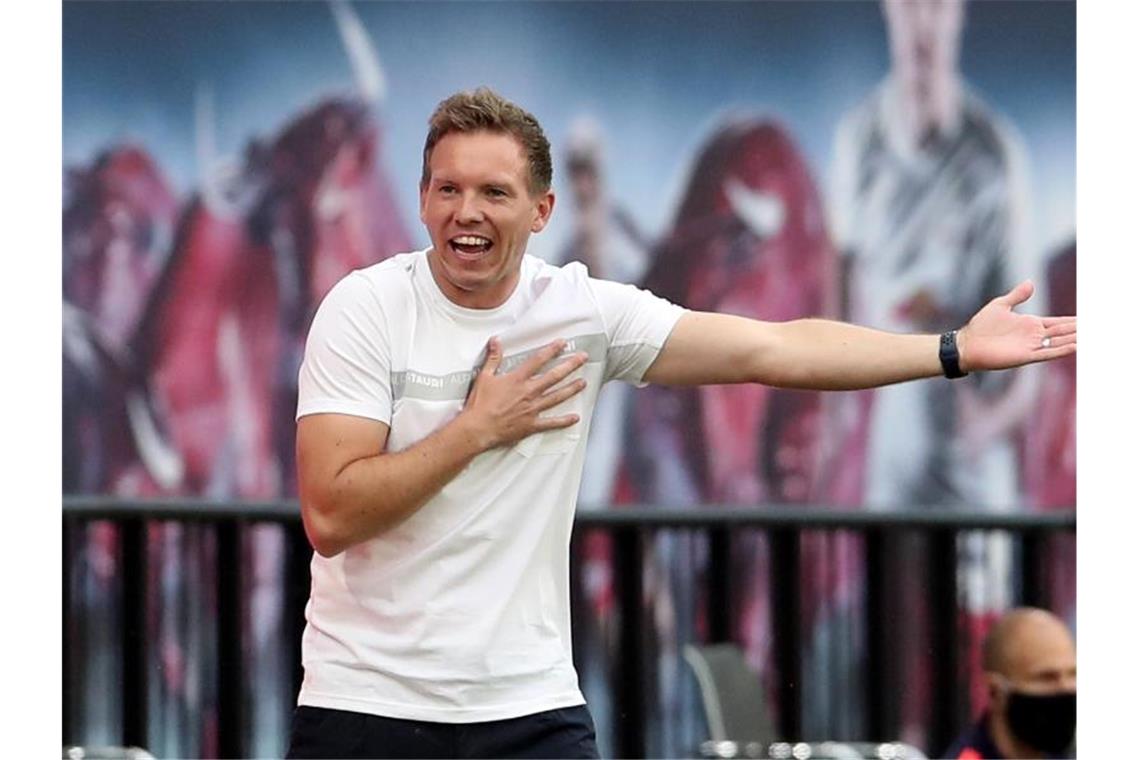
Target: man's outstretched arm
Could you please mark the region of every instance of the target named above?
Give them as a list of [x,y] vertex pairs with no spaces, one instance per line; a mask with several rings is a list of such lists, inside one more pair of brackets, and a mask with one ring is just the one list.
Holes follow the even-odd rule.
[[[735,316],[691,311],[680,319],[644,379],[651,383],[687,385],[756,382],[778,387],[823,390],[853,390],[942,375],[938,335],[902,335],[822,319],[806,319],[787,322],[764,322]],[[966,372],[1009,368],[1070,355],[1076,351],[1076,317],[1039,317],[1016,313],[1013,309],[1033,295],[1033,284],[1025,282],[987,304],[957,334],[961,368]]]

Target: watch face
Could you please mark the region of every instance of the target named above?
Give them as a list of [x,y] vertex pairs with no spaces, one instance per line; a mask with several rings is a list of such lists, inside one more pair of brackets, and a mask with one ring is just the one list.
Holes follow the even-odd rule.
[[942,334],[940,339],[939,358],[942,365],[944,376],[951,379],[964,377],[967,373],[961,371],[959,364],[959,357],[955,339],[956,331],[949,331]]

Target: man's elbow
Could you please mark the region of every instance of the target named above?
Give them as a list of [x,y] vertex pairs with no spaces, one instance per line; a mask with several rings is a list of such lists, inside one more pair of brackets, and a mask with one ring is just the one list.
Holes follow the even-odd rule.
[[314,551],[323,558],[330,559],[335,557],[342,553],[348,547],[345,543],[330,537],[317,536],[309,532],[309,539]]
[[337,520],[331,510],[318,505],[310,500],[302,500],[302,513],[303,523],[306,535],[314,551],[324,558],[331,558],[337,556],[350,546],[346,531],[341,521]]

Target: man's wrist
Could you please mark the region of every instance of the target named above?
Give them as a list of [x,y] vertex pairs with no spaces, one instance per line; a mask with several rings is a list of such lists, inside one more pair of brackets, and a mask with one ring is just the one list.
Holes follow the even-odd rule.
[[470,409],[463,409],[453,421],[454,426],[457,434],[476,456],[495,447],[496,443]]
[[961,328],[955,331],[955,340],[958,353],[958,360],[960,369],[964,374],[968,374],[972,369],[967,359],[966,344],[967,339],[965,328]]
[[962,361],[962,348],[964,344],[961,330],[951,330],[941,334],[939,342],[939,359],[944,377],[954,379],[967,376],[967,370]]

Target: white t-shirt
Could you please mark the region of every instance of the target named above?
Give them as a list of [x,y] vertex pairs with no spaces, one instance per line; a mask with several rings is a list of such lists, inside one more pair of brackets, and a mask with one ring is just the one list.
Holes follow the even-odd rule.
[[364,416],[389,424],[388,452],[410,447],[457,416],[492,335],[503,341],[503,372],[558,337],[570,341],[566,351],[588,351],[590,360],[573,375],[586,377],[587,388],[547,414],[580,413],[582,422],[568,428],[540,433],[482,454],[405,522],[332,558],[312,557],[312,587],[303,642],[304,680],[298,704],[439,722],[470,722],[505,719],[583,703],[571,657],[568,549],[590,418],[602,382],[617,379],[639,384],[684,309],[634,287],[590,278],[581,263],[557,268],[529,255],[523,258],[519,284],[507,302],[492,310],[467,309],[448,301],[432,278],[425,251],[399,255],[348,275],[329,292],[313,320],[300,373],[297,417],[326,412]]

